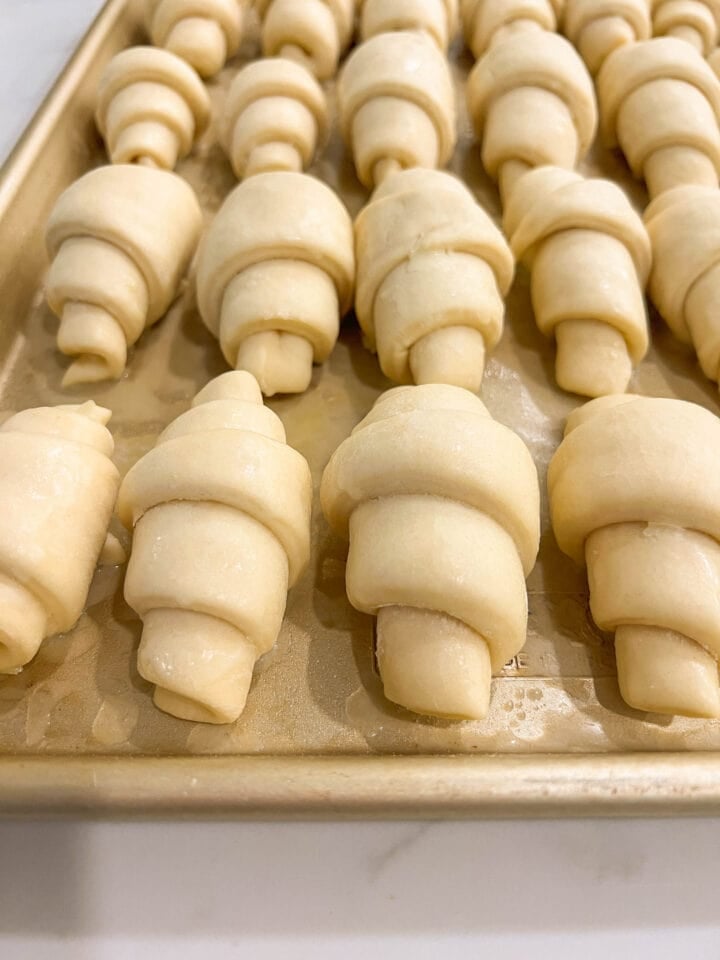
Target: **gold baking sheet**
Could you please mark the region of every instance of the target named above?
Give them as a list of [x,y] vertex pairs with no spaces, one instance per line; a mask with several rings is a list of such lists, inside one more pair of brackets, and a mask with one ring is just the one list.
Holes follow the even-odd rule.
[[[165,813],[245,816],[449,816],[712,811],[720,805],[720,722],[649,718],[625,707],[618,695],[611,638],[595,629],[589,614],[584,573],[560,554],[551,534],[544,497],[540,559],[528,582],[530,613],[527,646],[494,683],[491,713],[484,722],[459,724],[418,718],[384,701],[372,658],[373,621],[351,609],[344,592],[345,545],[329,533],[315,499],[311,566],[289,597],[286,620],[277,647],[259,663],[245,713],[235,725],[218,727],[179,721],[154,709],[149,685],[138,676],[134,659],[142,625],[122,599],[122,569],[104,569],[95,577],[86,612],[72,633],[49,640],[26,671],[0,680],[0,812],[19,814],[82,812],[95,815]],[[103,65],[115,51],[143,37],[136,3],[110,0],[3,171],[0,183],[0,386],[3,412],[91,397],[112,409],[117,464],[124,473],[207,380],[225,369],[218,345],[197,318],[191,283],[163,321],[144,335],[121,382],[72,394],[59,389],[65,362],[55,350],[56,322],[42,297],[44,222],[60,189],[105,158],[92,121],[95,87]],[[547,463],[560,439],[564,418],[578,400],[554,388],[554,352],[533,325],[526,274],[520,269],[509,299],[505,335],[489,363],[482,395],[494,416],[517,431],[530,447],[544,482]],[[389,384],[361,344],[355,321],[347,318],[336,350],[302,397],[270,401],[287,428],[288,440],[309,459],[316,485],[333,450]],[[654,347],[633,380],[637,392],[693,400],[717,412],[717,392],[700,374],[693,356],[653,317]],[[196,189],[209,220],[236,181],[211,132],[179,170]],[[462,87],[470,62],[457,43],[454,55],[461,134],[452,165],[495,217],[499,212],[498,196],[482,170],[466,115]],[[312,171],[334,186],[355,215],[367,198],[336,135]],[[645,198],[617,158],[599,149],[585,170],[619,178],[641,205]],[[211,87],[216,108],[239,65],[257,50],[252,32],[239,57]]]

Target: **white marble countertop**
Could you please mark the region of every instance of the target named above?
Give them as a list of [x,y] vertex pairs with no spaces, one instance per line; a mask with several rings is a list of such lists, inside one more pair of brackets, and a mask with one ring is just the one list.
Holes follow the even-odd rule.
[[[720,957],[720,913],[716,888],[720,853],[720,822],[694,821],[359,824],[162,824],[0,823],[0,956],[9,960],[60,958],[227,958],[363,957],[375,951],[384,958],[495,957],[511,960],[532,956],[594,960],[606,957],[701,960]],[[7,154],[102,0],[0,0],[0,157]]]

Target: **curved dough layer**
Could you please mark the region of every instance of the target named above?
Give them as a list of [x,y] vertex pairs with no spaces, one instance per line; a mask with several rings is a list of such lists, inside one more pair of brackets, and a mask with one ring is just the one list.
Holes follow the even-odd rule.
[[706,56],[717,47],[720,34],[720,0],[651,0],[652,8],[652,24],[654,36],[672,36],[691,44],[701,55]]
[[545,335],[557,338],[556,379],[562,389],[592,397],[625,391],[634,366],[640,362],[649,347],[644,294],[651,263],[650,243],[643,223],[620,188],[607,180],[588,179],[559,167],[541,167],[524,175],[518,182],[505,211],[504,226],[515,256],[524,262],[530,271],[532,300],[537,325]]
[[651,198],[676,186],[696,184],[717,187],[720,168],[720,82],[706,62],[689,44],[670,36],[620,48],[608,59],[598,75],[597,86],[604,138],[608,146],[620,146],[635,176],[644,178]]
[[377,350],[384,375],[399,383],[450,383],[478,392],[482,381],[486,352],[494,348],[503,332],[504,299],[512,281],[514,260],[502,235],[462,183],[447,173],[417,169],[397,173],[385,180],[356,220],[355,230],[358,265],[356,313],[369,347]]
[[494,0],[460,0],[461,17],[465,42],[477,60],[481,58],[491,46],[522,33],[526,43],[532,43],[534,38],[526,36],[529,31],[543,30],[552,32],[556,31],[563,12],[564,0],[505,0],[501,2]]
[[47,224],[46,243],[52,263],[46,283],[47,302],[59,318],[58,349],[74,359],[64,377],[63,386],[120,378],[127,363],[127,348],[136,342],[144,330],[164,315],[174,298],[196,248],[202,225],[202,216],[195,194],[185,181],[172,173],[135,166],[120,165],[98,168],[79,179],[60,196]]
[[377,656],[386,697],[415,712],[459,719],[481,719],[489,708],[490,676],[523,647],[526,638],[527,600],[524,580],[534,565],[539,541],[539,495],[537,474],[529,451],[515,433],[492,419],[479,399],[463,389],[445,384],[395,388],[381,396],[369,414],[334,453],[323,475],[320,492],[322,508],[333,530],[350,540],[346,579],[349,600],[356,609],[377,616]]
[[651,35],[651,24],[648,0],[567,0],[563,26],[564,33],[579,51],[591,74],[596,75],[609,55],[620,47],[648,39]]
[[720,194],[715,188],[697,187],[681,187],[663,194],[647,208],[645,218],[653,253],[653,267],[650,277],[649,291],[654,304],[673,332],[683,342],[692,343],[703,371],[711,380],[720,383],[720,315],[717,308],[720,303]]
[[352,151],[358,176],[366,187],[372,188],[392,172],[416,166],[428,168],[442,167],[448,162],[455,146],[456,130],[454,91],[448,63],[434,43],[423,33],[395,32],[377,35],[355,49],[343,69],[338,83],[338,107],[344,139]]
[[457,31],[458,9],[457,0],[360,0],[360,36],[363,41],[382,33],[406,30],[419,30],[425,32],[437,45],[442,51],[446,51]]
[[618,675],[622,696],[630,706],[646,711],[704,717],[720,717],[720,693],[717,661],[720,656],[720,511],[720,420],[709,411],[685,401],[643,398],[625,395],[598,399],[577,410],[568,420],[565,437],[549,466],[548,479],[552,524],[559,547],[579,563],[587,562],[592,616],[601,629],[615,632]]
[[229,365],[252,372],[265,395],[304,391],[310,383],[313,362],[322,363],[327,359],[337,339],[340,318],[351,306],[355,272],[352,221],[337,195],[321,182],[305,174],[278,172],[256,175],[235,189],[228,197],[210,227],[201,246],[197,281],[199,310],[206,325],[219,340]]
[[355,0],[304,0],[300,3],[295,0],[255,0],[255,5],[262,20],[262,43],[263,55],[267,57],[283,57],[294,60],[307,68],[321,81],[331,79],[337,71],[339,61],[349,44],[353,34],[355,15]]
[[522,34],[494,46],[477,63],[469,76],[467,92],[469,109],[477,135],[482,140],[482,162],[489,175],[499,180],[505,203],[519,176],[529,168],[549,164],[572,169],[586,154],[594,138],[597,125],[597,110],[592,81],[584,64],[570,43],[563,37],[543,31],[536,34],[530,43]]
[[241,180],[258,173],[280,170],[301,172],[313,162],[319,139],[325,136],[327,125],[327,106],[324,92],[313,76],[302,66],[282,58],[259,60],[240,70],[229,90],[222,113],[220,128],[220,140],[231,161],[236,176]]
[[274,645],[283,621],[288,587],[295,583],[309,559],[312,485],[309,467],[302,456],[286,444],[282,422],[263,405],[259,387],[250,374],[235,371],[214,379],[196,396],[191,409],[173,422],[160,436],[154,448],[129,471],[121,487],[117,509],[124,524],[135,531],[125,583],[125,598],[143,620],[143,633],[138,654],[138,672],[155,686],[154,702],[161,709],[183,719],[216,723],[234,722],[244,708],[256,660]]
[[96,114],[97,126],[106,142],[111,163],[136,163],[168,170],[173,170],[178,161],[189,153],[195,141],[207,127],[210,115],[210,100],[206,90],[196,73],[180,58],[169,52],[149,47],[134,47],[117,54],[107,66],[100,81]]
[[35,656],[44,638],[70,629],[81,615],[106,536],[118,490],[120,475],[110,459],[115,445],[106,426],[112,414],[91,401],[84,404],[30,409],[14,415],[0,426],[0,496],[5,507],[0,514],[0,673],[16,673]]
[[185,60],[204,78],[213,77],[238,50],[242,35],[243,13],[241,0],[145,0],[147,26],[153,45],[165,48]]

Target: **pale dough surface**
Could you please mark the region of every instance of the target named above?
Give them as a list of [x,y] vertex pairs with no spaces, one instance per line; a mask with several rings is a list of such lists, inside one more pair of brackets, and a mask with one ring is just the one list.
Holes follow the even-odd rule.
[[243,23],[243,0],[146,0],[146,24],[153,44],[167,49],[185,60],[204,78],[211,77],[220,71],[228,59],[235,54],[241,42]]
[[355,277],[355,267],[352,222],[345,207],[332,190],[313,177],[301,173],[271,172],[251,177],[229,195],[204,238],[199,255],[197,282],[199,311],[206,325],[219,339],[229,365],[248,370],[256,376],[265,394],[304,391],[309,385],[313,362],[325,362],[337,339],[340,317],[351,307]]
[[382,395],[368,415],[334,453],[321,480],[321,504],[329,524],[350,540],[346,579],[349,601],[361,611],[378,616],[378,655],[386,696],[414,711],[451,717],[482,717],[488,709],[491,670],[498,670],[525,642],[527,615],[525,578],[534,565],[539,539],[539,494],[537,474],[530,453],[517,435],[492,419],[479,399],[466,390],[445,384],[395,388]]
[[445,172],[414,169],[397,173],[385,180],[356,219],[355,230],[358,271],[356,313],[369,347],[377,350],[381,367],[389,378],[401,383],[445,382],[477,391],[482,381],[486,353],[496,345],[503,331],[504,299],[513,278],[513,258],[503,236],[463,184]]
[[284,56],[293,59],[307,68],[322,82],[335,76],[340,58],[350,43],[354,28],[357,0],[255,0],[255,6],[262,20],[261,35],[263,55],[267,57]]
[[446,58],[428,36],[422,33],[404,31],[379,34],[364,42],[353,51],[343,66],[338,83],[338,108],[343,137],[352,152],[358,177],[370,189],[382,178],[378,173],[379,164],[390,162],[394,169],[419,166],[428,168],[443,167],[449,160],[456,144],[456,114],[452,78]]
[[693,716],[720,716],[717,660],[720,655],[720,516],[716,507],[720,493],[720,420],[706,409],[683,401],[622,395],[602,398],[579,408],[568,420],[565,437],[549,466],[548,483],[553,529],[560,549],[588,567],[591,611],[600,628],[616,632],[618,672],[621,693],[628,703],[639,710]]
[[644,292],[651,264],[650,243],[643,222],[621,189],[611,181],[583,178],[580,174],[557,167],[542,167],[521,176],[505,209],[504,226],[515,255],[527,265],[531,275],[531,292],[536,321],[543,334],[557,339],[556,377],[561,388],[590,397],[625,391],[634,366],[640,362],[649,348]]
[[318,143],[326,137],[328,123],[326,98],[321,86],[309,71],[290,60],[279,58],[264,58],[242,68],[237,74],[229,90],[223,106],[219,132],[221,142],[230,159],[236,176],[241,180],[251,175],[274,170],[302,171],[313,163]]
[[154,448],[130,470],[121,487],[118,508],[123,523],[134,530],[132,551],[125,582],[125,598],[143,619],[144,629],[138,656],[138,671],[155,686],[155,703],[162,709],[181,718],[222,724],[235,721],[244,708],[256,660],[274,645],[282,623],[288,587],[294,585],[309,557],[312,484],[307,461],[286,443],[282,421],[264,405],[258,383],[245,371],[222,374],[199,392],[191,409],[178,418],[161,434]]
[[169,309],[197,246],[203,221],[197,198],[186,182],[175,174],[132,165],[114,165],[99,168],[81,177],[60,196],[47,223],[46,242],[52,264],[46,283],[47,302],[60,319],[58,349],[74,359],[64,378],[67,385],[118,378],[126,367],[128,347]]
[[178,161],[189,154],[197,138],[205,131],[210,119],[210,98],[199,77],[186,62],[169,51],[147,47],[132,47],[117,54],[108,64],[100,80],[96,112],[96,123],[104,139],[112,163],[141,163],[169,170],[174,169]]
[[96,566],[102,550],[118,491],[119,475],[110,458],[114,448],[112,437],[106,427],[111,412],[90,402],[84,404],[28,409],[9,418],[0,428],[0,496],[5,507],[0,513],[0,673],[16,673],[35,656],[44,638],[70,629],[81,615]]

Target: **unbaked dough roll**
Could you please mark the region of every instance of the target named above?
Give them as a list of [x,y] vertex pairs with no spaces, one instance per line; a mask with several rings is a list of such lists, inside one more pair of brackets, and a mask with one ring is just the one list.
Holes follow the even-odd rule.
[[242,34],[243,12],[241,0],[145,0],[147,26],[153,45],[165,48],[185,60],[204,78],[211,77],[220,71],[228,59],[235,54],[240,44]]
[[47,303],[60,319],[58,349],[74,359],[63,378],[63,386],[120,378],[127,364],[127,348],[136,342],[144,330],[165,313],[175,297],[197,245],[202,225],[202,215],[194,193],[184,180],[169,172],[125,165],[100,167],[79,179],[60,196],[47,224],[46,244],[52,263],[46,284]]
[[720,82],[706,62],[689,44],[672,37],[664,37],[620,48],[608,59],[598,75],[597,85],[604,137],[608,146],[620,146],[635,176],[644,178],[651,198],[675,186],[696,184],[717,187],[720,168]]
[[360,34],[363,41],[381,33],[405,30],[419,30],[425,32],[438,46],[442,51],[446,51],[454,36],[457,28],[458,12],[457,0],[360,0]]
[[587,563],[592,616],[600,628],[614,632],[621,695],[630,706],[644,711],[702,717],[720,717],[717,661],[720,656],[720,510],[720,420],[706,409],[683,401],[622,395],[595,400],[574,412],[568,420],[565,437],[549,466],[548,481],[553,529],[560,548],[579,563]]
[[203,321],[218,339],[228,363],[233,367],[250,371],[256,377],[264,394],[303,392],[310,383],[313,362],[325,362],[337,340],[340,318],[351,306],[355,271],[352,222],[343,204],[327,186],[306,174],[275,172],[254,176],[230,193],[207,233],[201,247],[198,266],[198,304]]
[[356,609],[377,616],[377,658],[386,697],[414,712],[458,719],[478,719],[487,715],[491,675],[522,648],[526,640],[527,606],[525,579],[535,563],[539,539],[539,495],[537,474],[529,451],[515,433],[492,419],[480,399],[460,388],[441,384],[394,388],[380,397],[371,411],[334,453],[322,478],[320,495],[323,510],[333,531],[350,540],[346,579],[349,600]]
[[399,383],[450,383],[478,392],[482,381],[486,352],[495,347],[503,331],[504,299],[512,281],[514,262],[505,239],[467,189],[454,177],[444,172],[415,169],[397,173],[385,180],[356,220],[355,229],[358,266],[356,313],[369,347],[378,351],[381,368],[387,377]]
[[358,176],[366,187],[373,188],[392,172],[416,166],[429,168],[442,167],[448,162],[455,146],[456,130],[454,91],[448,63],[435,44],[425,34],[409,32],[383,33],[368,40],[353,51],[341,73],[338,86],[338,106],[344,139],[352,151]]
[[266,57],[283,57],[294,60],[307,68],[321,81],[330,79],[337,71],[339,60],[349,45],[354,27],[356,0],[255,0],[255,6],[262,20],[262,50]]
[[106,426],[112,414],[90,401],[81,405],[34,408],[16,414],[0,426],[0,497],[4,508],[0,513],[0,673],[15,674],[35,656],[44,638],[70,629],[81,615],[106,536],[118,490],[120,475],[110,459],[115,445]]
[[679,339],[693,345],[705,376],[720,384],[720,222],[720,192],[714,188],[700,187],[681,187],[666,193],[656,199],[646,210],[645,219],[653,250],[653,264],[649,287],[651,297],[658,311]]
[[220,138],[238,179],[273,170],[302,171],[312,164],[319,139],[325,136],[327,125],[327,108],[325,94],[316,80],[304,67],[283,58],[259,60],[247,66],[238,73],[227,95],[220,124]]
[[100,81],[96,114],[97,125],[106,142],[108,152],[112,163],[135,163],[172,170],[179,160],[189,153],[195,141],[208,125],[210,114],[210,101],[206,90],[196,73],[182,60],[171,53],[150,47],[134,47],[117,54],[109,63]]
[[685,41],[692,45],[701,55],[706,56],[718,46],[720,27],[720,0],[651,0],[653,35],[658,36],[672,36]]
[[591,74],[596,75],[608,56],[619,47],[648,39],[651,35],[650,10],[648,0],[567,0],[563,28],[566,35],[579,51]]
[[125,583],[125,597],[144,622],[138,657],[138,673],[155,685],[154,702],[160,709],[184,719],[214,723],[234,722],[244,708],[256,660],[274,645],[283,621],[288,587],[296,582],[309,557],[312,485],[309,467],[302,456],[286,444],[282,422],[263,404],[259,387],[250,374],[236,371],[217,377],[196,396],[191,410],[177,418],[160,436],[154,448],[129,471],[121,487],[118,508],[122,522],[135,533]]
[[649,347],[644,294],[651,263],[650,243],[642,221],[619,186],[606,180],[588,179],[559,167],[541,167],[524,175],[517,183],[505,212],[504,225],[515,256],[524,262],[530,271],[532,300],[537,324],[545,336],[554,336],[557,344],[556,379],[562,389],[592,397],[625,391],[634,366],[640,362]]
[[548,164],[572,168],[585,156],[594,138],[597,125],[597,110],[592,81],[582,60],[568,41],[557,34],[539,31],[530,40],[521,34],[495,45],[477,63],[469,76],[467,92],[469,109],[477,135],[482,140],[482,162],[488,174],[499,181],[505,204],[517,179],[530,168]]
[[519,34],[523,34],[527,44],[533,43],[533,37],[527,36],[527,32],[540,30],[555,31],[562,15],[565,0],[505,0],[501,3],[496,0],[460,0],[461,18],[465,40],[476,59],[482,57],[489,47]]

